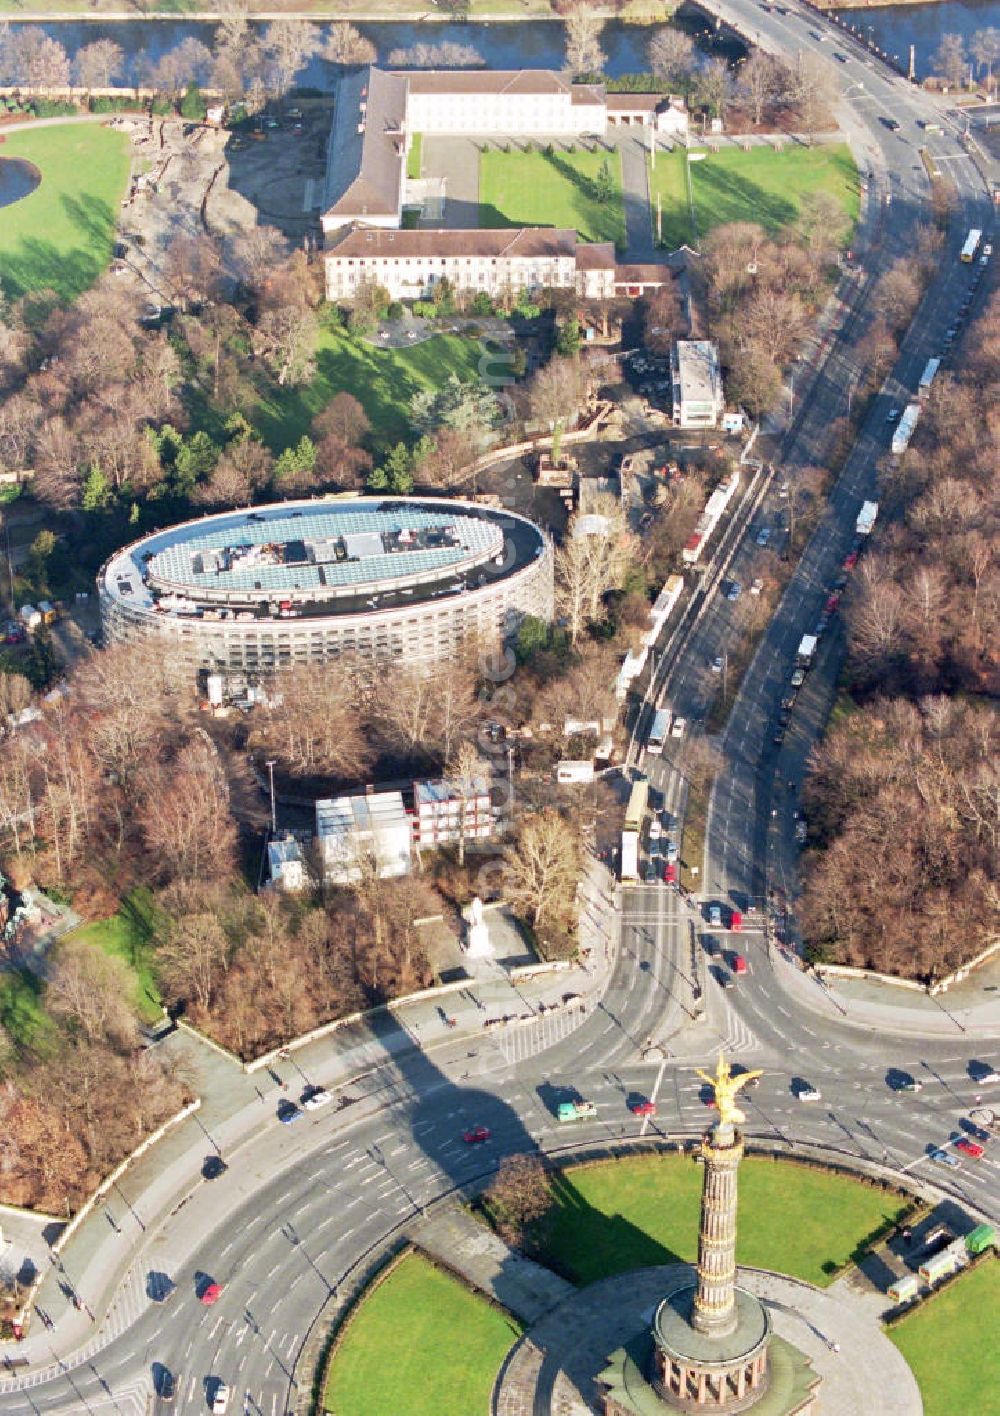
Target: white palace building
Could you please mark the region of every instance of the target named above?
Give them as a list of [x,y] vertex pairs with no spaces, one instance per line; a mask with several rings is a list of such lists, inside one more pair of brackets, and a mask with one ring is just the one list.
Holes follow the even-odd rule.
[[673,137],[687,132],[688,114],[681,100],[653,94],[608,94],[603,85],[571,83],[563,74],[552,70],[388,71],[373,66],[342,79],[327,161],[326,203],[323,215],[327,296],[332,300],[350,299],[365,282],[384,285],[392,298],[422,298],[444,277],[457,288],[499,294],[508,289],[536,289],[544,285],[572,288],[583,298],[608,298],[635,283],[618,268],[611,243],[580,243],[575,232],[545,228],[402,230],[404,206],[420,204],[420,185],[407,179],[407,155],[415,135],[556,138],[604,137],[611,126],[635,126]]

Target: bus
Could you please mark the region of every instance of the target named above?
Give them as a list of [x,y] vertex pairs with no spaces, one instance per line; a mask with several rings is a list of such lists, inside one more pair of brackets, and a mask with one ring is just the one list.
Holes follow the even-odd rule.
[[982,232],[977,229],[971,229],[967,237],[961,252],[960,257],[961,261],[967,263],[972,263],[979,248],[982,238]]
[[664,743],[670,731],[671,719],[670,709],[660,709],[655,712],[653,721],[646,744],[646,750],[652,755],[662,755]]
[[645,779],[640,779],[633,784],[623,826],[621,856],[621,880],[638,880],[639,840],[642,831],[648,803],[649,785]]

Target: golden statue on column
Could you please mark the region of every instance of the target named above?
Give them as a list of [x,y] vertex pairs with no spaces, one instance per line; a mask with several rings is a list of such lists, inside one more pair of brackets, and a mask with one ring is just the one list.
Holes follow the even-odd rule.
[[746,1119],[743,1111],[734,1103],[741,1089],[763,1074],[759,1069],[733,1075],[720,1050],[716,1073],[712,1075],[697,1068],[697,1075],[713,1088],[715,1104],[719,1112],[721,1126],[729,1126],[743,1123]]

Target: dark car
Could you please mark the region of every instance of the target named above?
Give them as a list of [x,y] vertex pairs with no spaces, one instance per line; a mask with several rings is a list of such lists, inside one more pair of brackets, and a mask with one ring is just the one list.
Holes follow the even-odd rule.
[[303,1113],[295,1103],[285,1100],[279,1106],[277,1112],[277,1117],[281,1124],[288,1125],[293,1123],[300,1119]]
[[889,131],[896,132],[900,131],[901,125],[898,120],[889,117],[883,116],[880,120],[883,126],[887,128]]
[[161,1401],[172,1402],[176,1394],[176,1381],[174,1375],[167,1367],[160,1365],[156,1374],[155,1382],[156,1392]]
[[833,58],[842,64],[848,64],[848,56],[842,52],[838,51],[834,51]]

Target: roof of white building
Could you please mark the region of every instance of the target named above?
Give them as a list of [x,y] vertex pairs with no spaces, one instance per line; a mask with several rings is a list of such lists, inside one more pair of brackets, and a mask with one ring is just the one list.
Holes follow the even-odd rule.
[[681,389],[681,396],[686,401],[700,402],[711,401],[717,398],[719,389],[719,367],[717,346],[712,341],[677,341],[675,348],[676,370]]
[[[417,258],[424,257],[520,257],[529,259],[579,256],[579,252],[590,248],[578,245],[576,231],[541,227],[533,228],[388,230],[355,223],[329,235],[326,242],[326,254],[341,257]],[[611,252],[613,265],[613,246],[606,247]]]
[[374,68],[346,74],[340,81],[334,125],[329,144],[326,180],[326,210],[329,215],[352,217],[395,216],[398,211],[403,179],[404,152],[403,141],[407,94],[406,77]]

